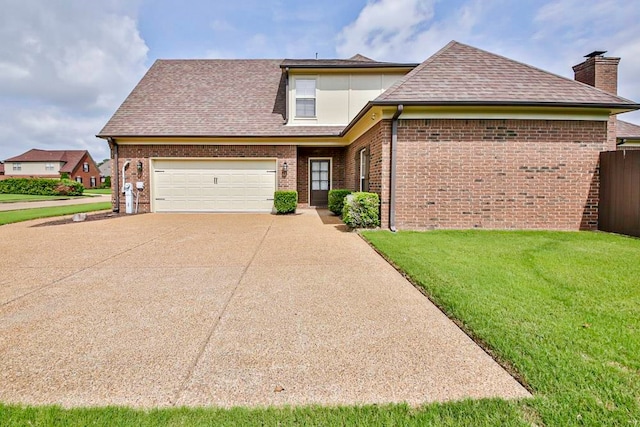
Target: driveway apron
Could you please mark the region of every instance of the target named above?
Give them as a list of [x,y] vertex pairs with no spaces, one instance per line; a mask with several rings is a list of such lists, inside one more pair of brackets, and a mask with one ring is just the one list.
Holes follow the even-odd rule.
[[345,232],[334,218],[310,209],[293,216],[238,214],[149,214],[99,221],[33,228],[46,220],[0,226],[0,392],[0,402],[34,404],[60,404],[64,406],[124,405],[137,407],[192,406],[246,406],[407,402],[411,404],[484,397],[522,398],[530,394],[356,234]]

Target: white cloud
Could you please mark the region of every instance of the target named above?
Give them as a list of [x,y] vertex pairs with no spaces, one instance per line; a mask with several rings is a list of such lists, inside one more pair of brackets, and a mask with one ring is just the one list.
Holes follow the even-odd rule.
[[0,160],[34,147],[69,148],[88,148],[93,153],[106,154],[106,144],[94,137],[144,73],[148,49],[137,28],[137,23],[131,10],[124,9],[131,6],[117,0],[108,0],[101,2],[25,0],[2,5],[3,13],[0,18],[0,108],[9,112],[0,116],[0,127],[4,135],[11,135],[10,142],[0,147]]
[[404,48],[414,35],[421,29],[421,25],[431,20],[434,15],[434,6],[435,0],[382,0],[375,2],[370,2],[364,7],[355,21],[345,27],[338,36],[337,53],[345,58],[361,52],[371,55],[375,58],[382,57],[388,57],[400,47]]
[[[585,4],[584,0],[554,0],[543,2],[514,2],[506,0],[469,0],[455,3],[435,0],[375,0],[367,3],[354,21],[344,27],[338,35],[336,51],[340,57],[349,57],[358,52],[377,60],[422,62],[453,39],[571,78],[573,74],[571,67],[581,61],[583,55],[595,50],[608,49],[608,55],[622,57],[619,73],[619,95],[640,102],[640,25],[640,8],[624,0],[602,0]],[[633,113],[622,118],[640,123],[640,113]]]

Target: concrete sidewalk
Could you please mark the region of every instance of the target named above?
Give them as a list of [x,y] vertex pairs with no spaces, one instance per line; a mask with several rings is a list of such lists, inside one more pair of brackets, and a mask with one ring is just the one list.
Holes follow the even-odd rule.
[[[235,214],[149,214],[98,221],[32,228],[33,222],[0,226],[0,324],[0,401],[31,404],[60,404],[65,406],[122,405],[145,407],[184,405],[246,406],[320,404],[324,405],[405,402],[412,404],[456,399],[493,397],[524,398],[530,394],[362,240],[357,234],[344,232],[334,217],[325,217],[310,209],[294,216]],[[55,242],[72,242],[61,255]]]
[[61,206],[107,202],[111,201],[111,195],[103,195],[93,195],[90,197],[86,197],[70,199],[60,200],[41,201],[23,202],[0,203],[0,211],[20,210],[37,208]]

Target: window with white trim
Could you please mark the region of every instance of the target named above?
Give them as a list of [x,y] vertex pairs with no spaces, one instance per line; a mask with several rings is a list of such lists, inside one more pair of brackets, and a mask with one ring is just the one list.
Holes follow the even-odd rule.
[[86,161],[83,165],[83,172],[89,172],[89,165]]
[[21,171],[21,163],[13,163],[13,171]]
[[75,179],[75,181],[79,183],[83,183],[83,180],[81,176],[77,176]]
[[296,79],[296,90],[295,94],[296,106],[296,117],[308,118],[312,118],[316,117],[316,79]]
[[94,177],[90,177],[90,187],[96,187],[96,178]]
[[54,164],[52,163],[46,163],[45,166],[45,170],[48,171],[54,171]]
[[369,192],[369,148],[365,147],[359,151],[359,191]]

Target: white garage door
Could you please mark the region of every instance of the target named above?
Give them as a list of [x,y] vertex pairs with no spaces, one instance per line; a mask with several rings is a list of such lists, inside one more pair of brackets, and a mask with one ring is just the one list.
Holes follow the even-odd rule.
[[276,186],[276,160],[153,160],[153,211],[160,212],[267,212],[272,210],[274,193]]

